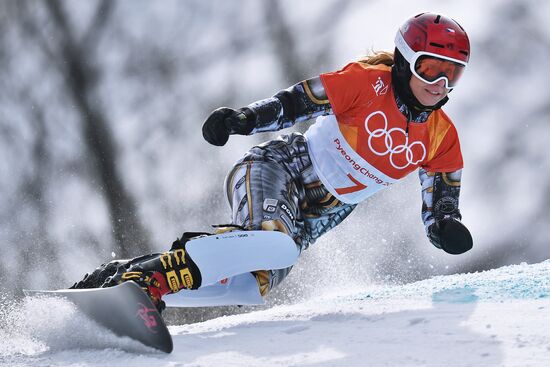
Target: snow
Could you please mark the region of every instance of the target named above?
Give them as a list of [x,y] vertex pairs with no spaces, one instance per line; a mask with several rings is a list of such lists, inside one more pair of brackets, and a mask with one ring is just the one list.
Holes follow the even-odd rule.
[[170,326],[175,346],[173,354],[167,355],[148,350],[132,340],[117,337],[89,321],[69,304],[60,300],[28,298],[18,305],[2,300],[0,339],[1,366],[216,366],[481,366],[550,366],[550,260],[536,264],[520,264],[478,273],[442,276],[403,285],[372,285],[335,294],[326,294],[295,304],[278,306],[245,314],[223,317],[196,324]]

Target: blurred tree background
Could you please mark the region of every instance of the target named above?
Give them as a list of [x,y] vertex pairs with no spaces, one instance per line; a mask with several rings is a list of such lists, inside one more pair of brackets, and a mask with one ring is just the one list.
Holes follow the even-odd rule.
[[[251,146],[279,134],[272,133],[249,137],[232,137],[224,148],[212,147],[202,140],[201,124],[210,111],[220,106],[238,107],[269,96],[301,80],[339,68],[373,49],[392,50],[395,30],[407,17],[426,10],[443,13],[458,20],[470,34],[473,58],[462,83],[450,94],[451,102],[445,108],[458,126],[466,163],[461,200],[463,218],[474,234],[475,249],[463,256],[451,257],[431,247],[425,238],[420,218],[420,188],[415,174],[359,206],[348,220],[308,249],[283,286],[272,295],[268,304],[308,297],[319,292],[377,283],[406,282],[446,273],[483,270],[522,261],[537,262],[550,257],[550,236],[545,227],[550,221],[550,159],[545,147],[550,137],[550,100],[545,90],[550,78],[544,68],[550,56],[550,28],[542,17],[550,11],[546,2],[509,0],[478,3],[472,0],[441,2],[426,0],[416,2],[332,0],[314,2],[282,0],[197,1],[93,0],[84,2],[53,0],[13,0],[0,2],[0,207],[0,293],[21,296],[21,288],[60,288],[69,286],[103,261],[166,249],[183,231],[210,230],[209,224],[229,222],[229,211],[222,192],[223,178],[233,162]],[[188,321],[204,317],[199,311],[186,313]],[[305,131],[307,124],[294,129]]]

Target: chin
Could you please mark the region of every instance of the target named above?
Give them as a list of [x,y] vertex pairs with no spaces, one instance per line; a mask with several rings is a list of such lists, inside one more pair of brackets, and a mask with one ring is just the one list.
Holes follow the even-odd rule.
[[441,96],[443,97],[434,100],[433,98],[427,99],[419,100],[420,103],[426,107],[432,107],[436,105],[443,100],[444,96]]

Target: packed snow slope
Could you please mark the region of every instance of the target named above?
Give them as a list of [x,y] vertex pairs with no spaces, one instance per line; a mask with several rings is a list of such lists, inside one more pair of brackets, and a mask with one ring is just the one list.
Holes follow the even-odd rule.
[[297,304],[274,307],[270,309],[215,319],[196,324],[170,327],[175,346],[173,354],[167,355],[148,350],[135,342],[115,336],[85,318],[65,301],[49,299],[27,299],[15,309],[4,300],[1,317],[0,348],[2,366],[179,366],[417,366],[550,366],[550,260],[535,265],[521,264],[480,273],[442,276],[405,285],[377,286],[322,297]]

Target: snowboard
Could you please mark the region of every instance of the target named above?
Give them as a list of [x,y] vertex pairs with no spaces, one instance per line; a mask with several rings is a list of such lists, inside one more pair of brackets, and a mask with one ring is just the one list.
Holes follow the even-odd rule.
[[118,335],[132,338],[148,346],[169,354],[173,348],[172,338],[161,316],[146,293],[135,282],[126,282],[119,285],[107,288],[75,289],[48,291],[23,290],[27,296],[33,296],[62,297],[75,304],[77,308],[97,323],[109,329]]
[[[270,231],[233,231],[225,233],[197,238],[189,241],[185,248],[201,272],[203,286],[197,290],[183,290],[173,295],[165,296],[167,307],[196,307],[230,305],[263,304],[256,279],[250,272],[259,270],[282,269],[293,265],[301,252],[291,237],[280,232]],[[160,315],[145,292],[135,282],[126,282],[113,287],[85,289],[68,289],[52,291],[34,290],[23,290],[27,296],[51,296],[64,297],[73,303],[93,320],[111,330],[117,335],[130,337],[146,345],[167,353],[171,352],[173,348],[172,338]]]

